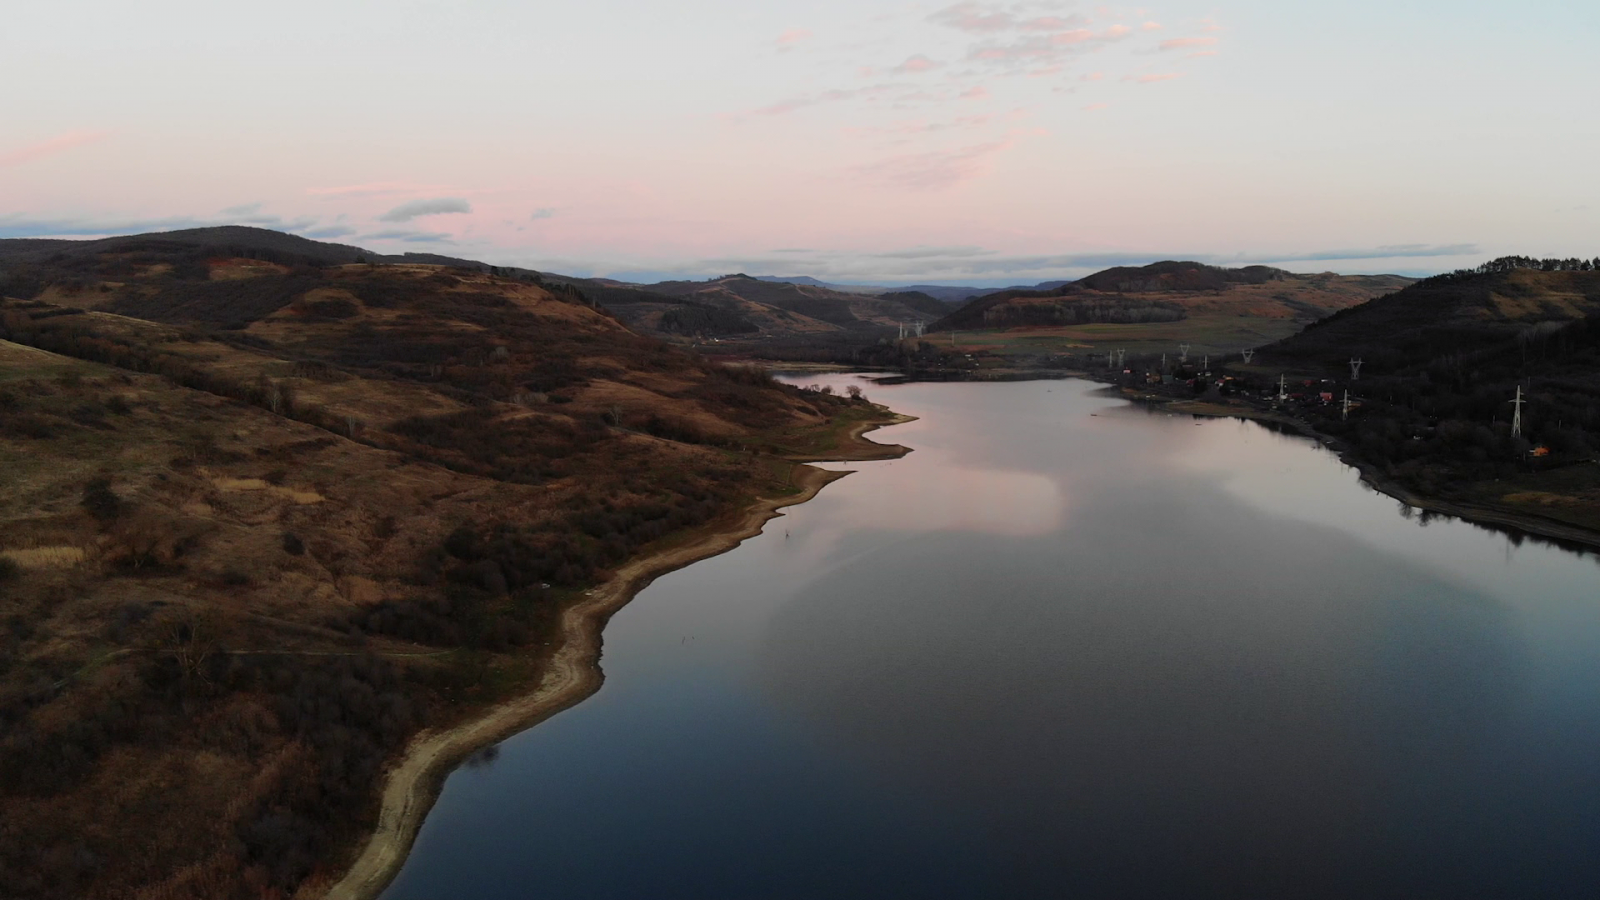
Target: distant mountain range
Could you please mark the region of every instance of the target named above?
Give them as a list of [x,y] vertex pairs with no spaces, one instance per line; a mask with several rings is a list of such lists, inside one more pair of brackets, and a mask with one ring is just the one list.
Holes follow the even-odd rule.
[[1395,276],[1298,275],[1262,266],[1231,270],[1192,262],[1164,262],[1142,267],[1116,267],[1074,282],[1061,280],[1001,289],[922,284],[903,288],[829,283],[810,276],[754,276],[733,274],[702,281],[669,281],[645,284],[561,275],[430,253],[380,254],[355,246],[324,242],[259,228],[228,226],[89,240],[37,239],[0,240],[0,268],[14,269],[61,255],[132,253],[145,248],[181,245],[205,249],[218,256],[245,256],[318,265],[361,263],[444,265],[576,289],[638,332],[662,336],[717,338],[826,338],[878,337],[921,323],[938,330],[1105,321],[1161,321],[1202,313],[1229,313],[1309,321],[1409,284],[1411,280]]
[[1016,286],[1001,288],[982,288],[966,286],[927,284],[896,286],[827,283],[808,276],[756,276],[757,280],[819,287],[841,292],[875,294],[895,292],[912,292],[925,294],[946,303],[958,305],[972,299],[1007,290],[1049,290],[1068,283],[1068,281],[1049,281],[1030,286]]

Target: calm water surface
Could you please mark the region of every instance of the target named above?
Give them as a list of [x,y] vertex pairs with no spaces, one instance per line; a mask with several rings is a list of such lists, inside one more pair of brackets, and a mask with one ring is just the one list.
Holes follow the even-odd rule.
[[591,700],[501,745],[495,761],[453,774],[387,900],[615,898],[1581,897],[1600,896],[1600,568],[1594,559],[1441,519],[1422,525],[1316,445],[1244,422],[1166,416],[1100,396],[1085,382],[867,386],[869,396],[922,419],[876,435],[917,449],[901,461],[836,466],[858,470],[733,552],[660,579],[613,619],[605,634],[605,687]]

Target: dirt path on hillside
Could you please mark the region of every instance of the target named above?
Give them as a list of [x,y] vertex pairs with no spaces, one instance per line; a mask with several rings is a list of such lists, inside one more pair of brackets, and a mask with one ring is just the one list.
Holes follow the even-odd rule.
[[[732,549],[762,531],[766,522],[782,514],[778,510],[813,499],[824,486],[849,474],[800,465],[796,472],[797,495],[759,500],[734,524],[693,541],[627,563],[608,581],[588,592],[582,601],[564,610],[560,623],[561,642],[535,691],[489,709],[484,715],[445,731],[421,733],[412,743],[401,760],[387,773],[377,827],[351,867],[324,895],[329,900],[373,900],[396,876],[448,774],[475,751],[503,740],[573,706],[597,692],[605,679],[599,663],[603,628],[610,617],[657,577]],[[828,461],[877,460],[904,455],[908,448],[866,441],[861,435],[875,428],[912,421],[911,417],[897,416],[887,423],[864,423],[850,429],[848,446]]]

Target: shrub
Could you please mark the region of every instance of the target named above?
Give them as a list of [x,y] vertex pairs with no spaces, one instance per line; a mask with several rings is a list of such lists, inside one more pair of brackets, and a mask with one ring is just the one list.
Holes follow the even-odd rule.
[[0,556],[0,581],[10,580],[19,574],[20,568],[16,562],[8,557]]
[[89,482],[84,488],[81,504],[91,515],[101,522],[109,522],[115,520],[122,511],[122,500],[111,488],[109,480],[104,478],[98,478]]
[[305,548],[302,539],[295,534],[290,532],[285,532],[282,536],[282,547],[285,552],[291,555],[298,556],[304,554]]

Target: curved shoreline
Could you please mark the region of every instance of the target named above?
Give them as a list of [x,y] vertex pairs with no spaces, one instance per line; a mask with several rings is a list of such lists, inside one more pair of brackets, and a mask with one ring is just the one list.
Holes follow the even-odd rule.
[[1359,474],[1361,482],[1375,491],[1416,509],[1448,516],[1482,527],[1510,531],[1559,544],[1570,544],[1584,552],[1600,552],[1600,532],[1527,513],[1474,504],[1462,503],[1419,495],[1381,472],[1374,466],[1357,458],[1345,442],[1319,431],[1299,418],[1278,413],[1263,413],[1252,408],[1214,408],[1209,404],[1185,400],[1173,400],[1156,396],[1122,396],[1126,399],[1162,402],[1174,412],[1217,418],[1238,418],[1270,422],[1291,428],[1301,436],[1316,442],[1335,454],[1339,460]]
[[[694,541],[633,560],[618,568],[611,579],[589,591],[583,600],[563,610],[560,622],[561,645],[553,654],[537,686],[528,693],[487,709],[482,715],[443,731],[424,731],[412,741],[401,758],[386,774],[377,826],[346,873],[322,895],[329,900],[373,900],[393,881],[408,855],[423,822],[451,772],[476,751],[532,727],[596,693],[605,680],[600,661],[603,630],[610,617],[659,576],[731,550],[763,531],[765,524],[786,508],[812,499],[827,485],[850,474],[801,465],[796,475],[797,495],[759,499],[734,523]],[[886,421],[853,425],[840,452],[811,462],[879,461],[905,455],[909,448],[864,440],[865,432],[915,420],[895,413]]]

